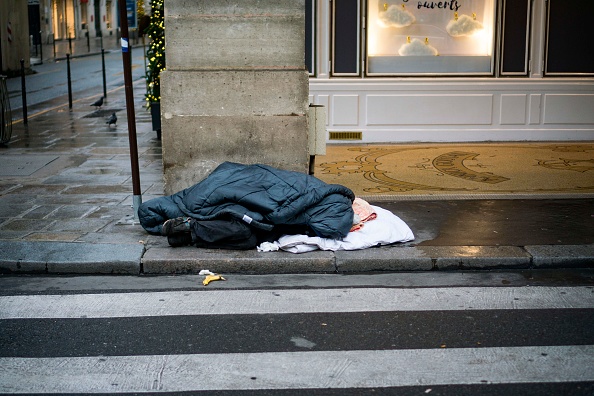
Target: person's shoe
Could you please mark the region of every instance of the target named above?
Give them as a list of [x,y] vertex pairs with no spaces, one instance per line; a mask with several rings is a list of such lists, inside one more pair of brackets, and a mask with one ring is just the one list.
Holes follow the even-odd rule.
[[179,217],[165,221],[162,227],[161,233],[165,236],[170,236],[174,234],[182,232],[186,233],[190,233],[190,225],[191,217]]
[[171,235],[170,234],[167,238],[169,245],[173,247],[177,247],[191,245],[193,241],[192,242],[192,238],[191,233],[187,232],[180,232],[182,233],[178,233]]

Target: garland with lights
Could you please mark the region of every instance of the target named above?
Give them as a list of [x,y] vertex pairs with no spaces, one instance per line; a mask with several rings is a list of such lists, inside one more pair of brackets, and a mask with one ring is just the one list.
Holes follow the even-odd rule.
[[151,0],[151,11],[150,24],[146,31],[151,41],[147,50],[147,58],[148,62],[146,74],[147,86],[147,92],[145,96],[147,103],[147,107],[150,107],[150,103],[160,101],[160,75],[161,71],[165,70],[165,43],[164,20],[164,0]]
[[145,15],[144,4],[144,0],[137,0],[136,5],[137,3],[137,20],[139,20]]

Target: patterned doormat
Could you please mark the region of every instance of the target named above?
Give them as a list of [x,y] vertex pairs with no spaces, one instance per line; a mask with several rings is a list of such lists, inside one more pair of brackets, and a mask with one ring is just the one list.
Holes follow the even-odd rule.
[[393,199],[476,199],[492,198],[496,199],[549,197],[554,198],[579,198],[594,197],[594,144],[587,143],[503,143],[368,145],[328,145],[326,155],[316,157],[315,176],[328,183],[342,184],[352,189],[356,195],[372,200]]

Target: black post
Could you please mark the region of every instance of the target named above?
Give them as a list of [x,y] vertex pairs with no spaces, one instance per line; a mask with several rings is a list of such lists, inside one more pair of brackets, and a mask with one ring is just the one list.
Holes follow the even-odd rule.
[[[2,58],[2,53],[3,55],[2,48],[2,37],[1,28],[0,30],[0,74],[2,74],[4,72]],[[146,68],[145,69],[146,71]]]
[[88,29],[88,25],[87,27],[87,31],[86,34],[87,38],[87,42],[88,52],[90,52],[90,34]]
[[23,118],[23,122],[26,126],[27,122],[28,124],[27,106],[26,89],[25,74],[24,59],[20,59],[21,69],[21,74],[22,96]]
[[70,35],[70,33],[68,33],[68,37],[69,47],[70,54],[72,54],[73,53],[72,48],[72,39]]
[[72,95],[71,79],[70,60],[70,54],[66,54],[67,60],[67,77],[68,91],[69,105],[69,109],[72,109],[72,102],[73,104]]
[[42,31],[40,31],[39,34],[39,38],[40,52],[40,56],[41,64],[43,64],[43,52],[42,35]]
[[55,38],[55,34],[52,33],[53,50],[54,59],[55,61],[56,55],[56,47]]
[[103,96],[105,100],[107,98],[106,83],[106,76],[105,59],[104,55],[105,51],[102,47],[101,51],[102,67],[103,88]]
[[132,81],[131,64],[131,55],[129,42],[126,3],[125,1],[119,1],[119,10],[121,29],[121,40],[125,87],[127,116],[129,140],[131,165],[133,189],[133,204],[134,220],[138,220],[138,208],[142,202],[139,173],[138,155],[136,131],[134,102]]

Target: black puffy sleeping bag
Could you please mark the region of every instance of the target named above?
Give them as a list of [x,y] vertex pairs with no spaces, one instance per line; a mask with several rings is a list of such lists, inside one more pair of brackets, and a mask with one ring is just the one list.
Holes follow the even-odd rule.
[[354,196],[353,192],[344,186],[326,183],[312,176],[297,172],[283,170],[260,164],[246,165],[229,162],[220,165],[206,178],[195,185],[171,195],[150,200],[140,205],[138,214],[141,225],[150,233],[159,234],[163,223],[168,219],[183,216],[189,216],[197,220],[209,220],[227,217],[236,218],[264,231],[271,231],[275,225],[304,225],[309,227],[320,237],[335,239],[340,239],[347,235],[352,225],[354,213],[352,207]]

